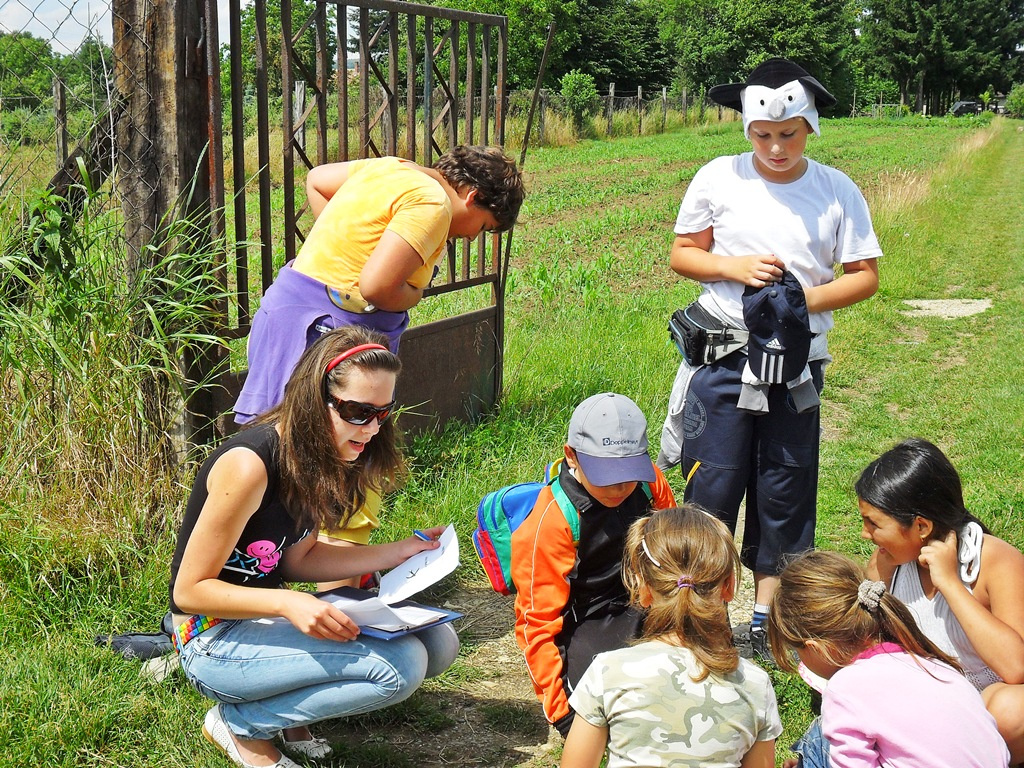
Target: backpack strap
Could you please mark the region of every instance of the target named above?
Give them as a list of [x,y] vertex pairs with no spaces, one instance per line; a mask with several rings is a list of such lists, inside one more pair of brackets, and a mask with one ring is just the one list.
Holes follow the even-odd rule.
[[[546,465],[545,476],[545,483],[551,487],[552,494],[570,528],[574,544],[579,543],[579,514],[558,481],[558,476],[564,458],[560,458]],[[647,482],[642,482],[641,487],[649,503],[653,501],[653,493],[651,484]]]
[[549,481],[553,497],[563,514],[570,528],[574,545],[578,544],[580,535],[579,528],[579,515],[578,511],[572,503],[560,485],[557,474]]
[[553,478],[557,477],[560,471],[561,466],[564,461],[564,457],[561,457],[549,463],[545,467],[544,484],[550,484]]

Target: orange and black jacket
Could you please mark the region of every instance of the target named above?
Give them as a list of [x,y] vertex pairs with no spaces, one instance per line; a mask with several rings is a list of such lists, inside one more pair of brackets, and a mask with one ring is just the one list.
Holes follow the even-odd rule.
[[573,542],[571,530],[549,487],[543,488],[531,513],[513,533],[511,571],[516,590],[516,639],[525,656],[534,688],[549,722],[553,724],[569,714],[564,675],[564,649],[575,628],[587,618],[595,618],[623,609],[629,600],[621,578],[621,562],[626,534],[631,523],[653,509],[675,507],[674,496],[663,474],[655,466],[656,480],[651,485],[650,500],[640,484],[618,508],[610,509],[597,502],[570,473],[567,465],[563,463],[558,482],[580,514],[580,542]]

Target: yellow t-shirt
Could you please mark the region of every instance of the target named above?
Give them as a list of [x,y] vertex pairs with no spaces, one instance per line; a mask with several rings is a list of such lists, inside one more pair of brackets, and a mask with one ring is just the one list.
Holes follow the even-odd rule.
[[383,157],[352,162],[348,178],[327,203],[311,229],[293,265],[294,269],[331,287],[360,297],[358,285],[361,272],[386,229],[398,235],[416,250],[425,263],[406,282],[421,289],[430,283],[434,266],[444,249],[452,216],[451,201],[440,183],[411,163],[394,157]]
[[355,513],[344,528],[329,530],[325,529],[321,532],[331,538],[347,541],[352,543],[365,545],[369,544],[371,533],[379,527],[379,517],[382,501],[380,494],[373,490],[368,488],[364,505],[360,510]]

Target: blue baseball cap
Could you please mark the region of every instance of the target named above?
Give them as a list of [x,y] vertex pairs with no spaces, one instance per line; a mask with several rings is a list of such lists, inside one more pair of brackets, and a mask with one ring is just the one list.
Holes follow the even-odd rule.
[[748,345],[748,365],[755,376],[767,383],[783,383],[792,381],[800,375],[807,363],[812,337],[804,291],[796,277],[790,271],[784,271],[781,281],[758,288],[746,286],[742,298],[744,322],[749,332]]

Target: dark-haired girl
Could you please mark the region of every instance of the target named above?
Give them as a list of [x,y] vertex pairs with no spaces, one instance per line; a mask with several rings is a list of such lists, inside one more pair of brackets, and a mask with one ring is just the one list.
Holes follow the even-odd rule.
[[285,384],[303,349],[328,329],[358,324],[385,333],[394,352],[409,322],[408,310],[418,304],[436,272],[447,241],[453,238],[476,238],[483,232],[509,231],[516,220],[525,195],[522,177],[513,160],[498,147],[456,145],[428,168],[401,157],[380,157],[325,164],[311,168],[306,178],[307,201],[315,220],[294,260],[282,266],[253,317],[247,348],[249,371],[234,409],[236,422],[246,424],[281,401]]
[[[284,731],[326,719],[376,710],[407,698],[427,676],[445,670],[457,654],[458,642],[453,630],[446,625],[387,641],[361,637],[357,625],[334,605],[306,592],[283,588],[286,582],[325,582],[392,567],[419,552],[439,545],[413,537],[382,545],[342,548],[319,543],[315,532],[324,527],[342,527],[363,504],[369,489],[388,489],[404,470],[390,418],[399,363],[380,334],[351,325],[326,335],[303,354],[286,388],[283,402],[219,447],[201,467],[190,496],[172,562],[170,588],[176,630],[174,640],[185,675],[200,692],[217,702],[206,715],[202,733],[239,766],[296,766],[274,746],[273,739]],[[436,537],[442,528],[427,529]]]
[[1013,764],[1024,761],[1024,556],[1010,544],[994,536],[966,509],[960,478],[952,463],[938,447],[924,439],[913,438],[898,444],[867,466],[855,485],[863,526],[862,536],[877,545],[868,567],[870,577],[880,579],[907,605],[924,633],[944,652],[956,659],[985,701],[1009,747]]

